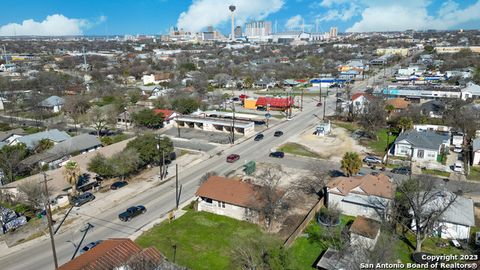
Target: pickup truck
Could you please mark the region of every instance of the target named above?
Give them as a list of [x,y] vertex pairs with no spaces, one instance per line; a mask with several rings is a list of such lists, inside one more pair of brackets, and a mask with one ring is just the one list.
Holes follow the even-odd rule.
[[134,206],[129,208],[124,212],[120,214],[119,215],[119,219],[124,222],[129,221],[134,217],[137,216],[146,212],[146,208],[144,206],[140,205],[138,206]]

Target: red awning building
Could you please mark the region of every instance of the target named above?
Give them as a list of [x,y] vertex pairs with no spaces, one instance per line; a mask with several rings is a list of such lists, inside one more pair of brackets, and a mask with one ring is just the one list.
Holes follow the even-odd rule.
[[283,98],[275,97],[260,97],[257,99],[256,106],[259,107],[265,107],[266,109],[267,105],[270,109],[277,110],[284,110],[288,109],[292,106],[294,105],[294,101],[293,97],[287,97]]

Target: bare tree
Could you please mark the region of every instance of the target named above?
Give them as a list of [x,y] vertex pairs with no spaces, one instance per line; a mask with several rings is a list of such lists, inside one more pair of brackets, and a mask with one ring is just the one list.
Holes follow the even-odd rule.
[[280,186],[280,181],[283,176],[283,172],[280,166],[270,166],[265,169],[255,177],[258,179],[256,187],[256,191],[260,202],[255,210],[257,210],[261,216],[265,221],[265,226],[269,231],[274,220],[277,219],[286,213],[290,205],[286,199],[288,197],[290,189],[282,189]]
[[369,101],[363,113],[360,117],[360,123],[366,132],[367,131],[369,135],[378,140],[376,133],[378,130],[386,125],[386,121],[387,113],[385,109],[385,103],[382,99],[376,98],[376,99]]
[[116,120],[117,113],[113,107],[107,107],[108,105],[107,106],[101,107],[96,106],[90,109],[90,110],[87,114],[87,122],[92,125],[96,132],[97,132],[97,136],[101,137],[101,132],[109,126],[114,124]]
[[412,230],[415,235],[416,243],[416,252],[421,252],[423,243],[428,236],[436,229],[438,221],[449,207],[455,202],[457,195],[448,191],[438,189],[434,179],[423,176],[418,176],[404,182],[397,187],[397,193],[399,193],[395,203],[398,211],[406,218],[412,220]]
[[310,174],[304,176],[297,181],[293,184],[295,189],[301,192],[300,196],[303,196],[305,194],[310,195],[314,195],[323,196],[323,190],[327,183],[329,178],[329,172],[322,167],[317,164],[313,163],[309,164],[307,168]]
[[[32,207],[34,209],[41,209],[44,203],[45,199],[45,192],[44,188],[41,183],[35,180],[28,180],[30,181],[25,181],[18,185],[18,190],[24,195],[23,200],[24,198],[25,203]],[[49,190],[49,193],[51,193],[51,190]]]

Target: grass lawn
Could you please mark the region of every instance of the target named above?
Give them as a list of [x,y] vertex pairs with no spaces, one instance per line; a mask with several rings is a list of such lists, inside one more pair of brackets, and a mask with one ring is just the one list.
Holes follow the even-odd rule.
[[467,177],[468,180],[473,180],[480,181],[480,167],[476,166],[472,166],[470,170],[470,172]]
[[320,155],[314,152],[299,144],[295,143],[286,143],[279,147],[278,150],[283,152],[292,154],[297,155],[309,157],[320,158]]
[[388,145],[391,145],[395,140],[397,136],[398,135],[394,134],[387,136],[387,131],[386,129],[382,129],[377,132],[377,134],[378,140],[368,140],[366,144],[373,152],[379,155],[384,155],[386,151],[387,143],[387,138],[389,139],[388,141]]
[[422,173],[425,174],[435,175],[445,177],[449,177],[450,175],[450,173],[448,172],[438,170],[422,169]]
[[[260,237],[264,234],[258,226],[253,224],[205,212],[200,212],[188,211],[186,214],[170,223],[166,221],[146,232],[135,241],[142,247],[154,246],[171,261],[173,261],[173,245],[177,244],[176,257],[176,263],[186,266],[190,269],[232,269],[231,265],[235,244],[241,240]],[[272,239],[276,236],[268,236]]]
[[358,125],[356,123],[348,122],[338,121],[334,121],[333,124],[337,126],[345,129],[349,131],[349,132],[353,132],[359,129]]
[[[316,260],[323,251],[326,250],[325,243],[320,243],[316,241],[309,240],[308,237],[298,237],[290,248],[290,251],[292,254],[293,265],[302,266],[298,269],[316,269],[312,267]],[[324,227],[317,223],[316,219],[313,219],[309,224],[305,230],[305,231],[316,232],[321,231]],[[356,217],[341,215],[341,226],[345,226],[348,222],[353,221]]]
[[[465,254],[469,253],[468,249],[463,250],[456,248],[450,244],[449,240],[438,237],[428,237],[424,242],[422,248],[422,252],[430,253],[435,255],[450,254],[456,255]],[[406,233],[406,239],[401,239],[397,240],[396,250],[397,252],[397,257],[404,263],[412,262],[411,255],[414,251],[415,241],[415,235],[411,232]],[[436,244],[441,243],[446,244],[446,247],[441,247]]]

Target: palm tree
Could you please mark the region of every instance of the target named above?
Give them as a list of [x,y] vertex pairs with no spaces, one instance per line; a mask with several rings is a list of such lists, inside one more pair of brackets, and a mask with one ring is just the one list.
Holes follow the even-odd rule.
[[72,191],[71,193],[74,197],[77,193],[77,192],[76,188],[78,179],[80,176],[80,169],[78,163],[73,161],[68,161],[64,167],[65,168],[64,173],[64,175],[68,183],[72,186]]
[[343,157],[341,163],[341,167],[342,171],[349,177],[358,174],[362,166],[362,162],[359,156],[356,152],[346,152]]
[[413,128],[413,122],[411,118],[407,117],[401,117],[398,122],[397,125],[401,130],[401,132],[405,132],[403,131],[411,129]]

